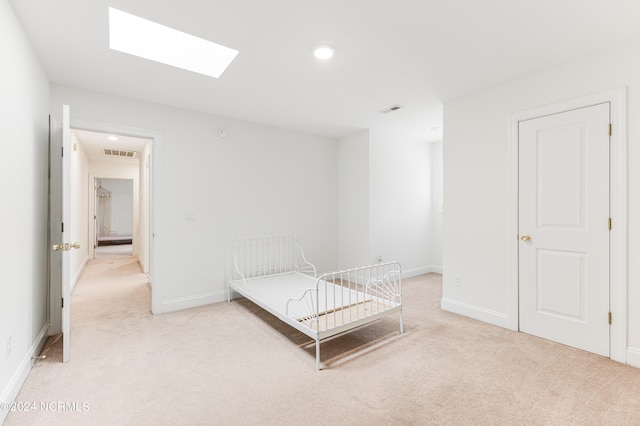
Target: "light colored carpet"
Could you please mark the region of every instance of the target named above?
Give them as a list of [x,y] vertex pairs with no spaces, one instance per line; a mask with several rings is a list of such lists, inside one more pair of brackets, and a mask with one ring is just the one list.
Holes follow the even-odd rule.
[[159,316],[150,316],[150,289],[134,258],[111,256],[90,261],[72,297],[71,363],[59,363],[60,342],[52,342],[45,350],[49,358],[36,363],[20,393],[17,402],[75,402],[81,411],[10,412],[5,425],[99,424],[174,425],[188,424],[335,425],[475,424],[492,425],[615,425],[640,424],[640,371],[585,352],[448,313],[440,310],[441,276],[433,274],[404,280],[405,335],[399,336],[397,315],[322,344],[322,361],[329,367],[318,373],[314,370],[314,348],[309,339],[243,299]]

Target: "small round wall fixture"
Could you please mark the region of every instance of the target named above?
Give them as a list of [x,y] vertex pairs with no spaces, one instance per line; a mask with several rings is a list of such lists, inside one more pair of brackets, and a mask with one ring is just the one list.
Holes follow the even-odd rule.
[[314,56],[319,59],[323,60],[327,60],[333,56],[335,52],[335,48],[332,46],[328,44],[319,44],[314,51]]
[[228,131],[225,129],[219,129],[218,132],[218,136],[221,138],[226,139],[228,136]]

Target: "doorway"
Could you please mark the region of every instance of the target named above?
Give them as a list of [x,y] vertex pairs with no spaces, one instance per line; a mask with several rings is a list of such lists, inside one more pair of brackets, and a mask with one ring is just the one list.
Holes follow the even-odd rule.
[[[508,270],[509,325],[513,330],[528,331],[527,319],[523,319],[523,310],[528,309],[536,315],[563,317],[567,321],[576,323],[585,322],[581,308],[588,317],[588,321],[599,321],[608,331],[607,345],[609,358],[621,362],[626,362],[627,296],[626,282],[627,256],[627,236],[626,213],[627,209],[626,132],[626,93],[623,87],[518,113],[512,116],[511,142],[508,147],[511,164],[509,175],[509,194],[508,215],[511,225],[507,243],[509,259]],[[585,110],[598,105],[608,105],[608,121],[604,124],[607,134],[611,123],[611,132],[607,165],[609,173],[608,200],[609,214],[605,216],[603,226],[608,234],[608,251],[603,255],[608,261],[608,271],[604,273],[608,286],[608,308],[602,313],[589,313],[587,305],[576,296],[581,292],[589,291],[577,277],[577,273],[586,273],[586,264],[580,250],[569,250],[565,257],[555,255],[560,252],[540,247],[530,250],[534,242],[540,242],[540,236],[536,237],[523,228],[520,215],[520,198],[526,194],[520,194],[520,128],[525,122],[571,111]],[[528,250],[534,253],[536,261],[546,263],[543,267],[546,271],[553,271],[553,278],[547,278],[546,283],[552,283],[560,280],[573,283],[569,287],[561,290],[533,286],[535,293],[527,292],[527,284],[520,288],[520,278],[538,280],[538,270],[521,270],[521,255],[525,257]],[[573,203],[574,207],[562,209],[564,215],[568,211],[575,216],[577,201],[562,197],[553,202],[545,214],[566,203]],[[534,222],[535,226],[540,225],[543,214],[537,207]],[[555,292],[563,292],[561,299],[548,299]],[[535,303],[535,308],[521,306],[521,300],[524,304]],[[536,185],[543,185],[544,178],[538,177]],[[572,346],[581,347],[574,342],[565,342]],[[591,348],[585,349],[597,353],[602,351]],[[570,221],[564,216],[565,228]],[[535,156],[541,155],[537,147]],[[557,169],[562,174],[561,163]],[[609,217],[612,221],[609,231]],[[580,176],[575,182],[583,180]]]
[[[64,155],[70,159],[71,207],[74,217],[69,230],[71,240],[79,242],[80,250],[73,250],[71,260],[72,278],[69,283],[72,291],[88,261],[95,257],[96,240],[95,215],[95,176],[113,179],[127,179],[133,182],[133,225],[131,233],[131,252],[150,281],[152,264],[152,201],[151,197],[152,179],[152,162],[153,144],[156,138],[153,132],[141,132],[142,137],[129,136],[139,131],[117,126],[90,122],[72,121],[70,156]],[[58,296],[60,283],[52,280],[50,294],[50,311],[51,335],[61,332],[61,307]],[[152,295],[149,305],[153,303],[153,290]]]
[[94,245],[95,250],[93,258],[95,259],[99,252],[133,256],[134,204],[133,179],[94,178],[95,197],[94,202],[95,213],[93,217],[93,232],[95,236]]

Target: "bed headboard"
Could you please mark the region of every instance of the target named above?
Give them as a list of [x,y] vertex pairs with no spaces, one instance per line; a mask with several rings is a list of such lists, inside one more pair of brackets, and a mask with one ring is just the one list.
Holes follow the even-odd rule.
[[281,232],[283,233],[248,234],[235,236],[228,244],[227,251],[227,279],[231,281],[252,279],[295,272],[316,276],[315,266],[308,262],[305,257],[302,249],[297,242],[294,233]]

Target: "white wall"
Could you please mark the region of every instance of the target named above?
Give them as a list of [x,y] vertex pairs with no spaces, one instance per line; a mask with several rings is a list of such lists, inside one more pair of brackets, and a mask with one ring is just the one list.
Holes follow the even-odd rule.
[[338,253],[340,270],[366,265],[372,263],[369,247],[369,131],[364,131],[339,141],[339,197],[338,201],[339,215],[339,248]]
[[433,272],[442,273],[443,255],[443,146],[442,142],[430,143],[431,155],[431,225],[432,227],[428,242],[430,251],[429,257],[431,266],[433,264]]
[[[467,307],[469,316],[483,316],[508,318],[510,310],[506,287],[514,285],[507,282],[509,227],[507,212],[509,198],[508,181],[510,162],[507,154],[510,141],[510,117],[514,113],[623,86],[627,86],[628,136],[628,318],[621,318],[628,323],[629,356],[635,357],[634,364],[640,364],[640,263],[633,261],[640,256],[640,242],[634,237],[640,230],[640,146],[638,142],[640,105],[638,101],[640,93],[640,43],[634,43],[518,81],[491,89],[444,105],[444,188],[445,192],[444,257],[444,300]],[[454,275],[461,275],[463,282],[461,286],[454,285]]]
[[[0,71],[0,130],[2,136],[3,154],[0,158],[0,192],[2,199],[1,216],[4,224],[3,235],[5,242],[0,247],[0,401],[13,401],[32,364],[31,356],[38,353],[47,333],[47,267],[48,245],[47,239],[48,159],[48,111],[49,89],[48,82],[14,13],[7,0],[0,0],[0,56],[2,60]],[[11,336],[11,354],[7,355],[7,337]],[[4,419],[8,411],[0,410],[0,424]]]
[[429,143],[404,135],[401,129],[383,129],[379,128],[361,132],[339,141],[339,268],[347,268],[375,263],[380,255],[383,262],[395,260],[400,261],[405,277],[431,272],[442,273],[442,143]]
[[412,139],[393,129],[371,129],[369,150],[370,158],[369,168],[370,232],[370,258],[372,262],[380,255],[383,261],[397,260],[401,263],[404,275],[411,276],[434,271],[440,265],[434,265],[430,246],[433,230],[432,191],[432,168],[431,145],[425,141]]
[[71,132],[71,141],[72,149],[70,162],[71,198],[72,219],[71,222],[71,234],[69,242],[80,242],[80,249],[70,251],[71,291],[74,289],[92,250],[93,243],[89,241],[89,199],[89,190],[94,186],[89,184],[89,162],[83,148],[80,144],[74,132]]
[[[70,104],[72,127],[75,120],[108,123],[140,129],[160,135],[153,143],[153,173],[152,186],[154,235],[152,269],[154,312],[160,313],[224,300],[225,243],[235,233],[289,230],[296,233],[309,260],[315,263],[320,272],[337,268],[338,234],[338,212],[336,202],[338,198],[338,149],[337,140],[263,126],[85,91],[53,85],[51,89],[51,110],[56,111],[62,103]],[[221,140],[216,134],[219,128],[226,128],[230,137]],[[195,213],[195,220],[186,220],[189,213]]]

